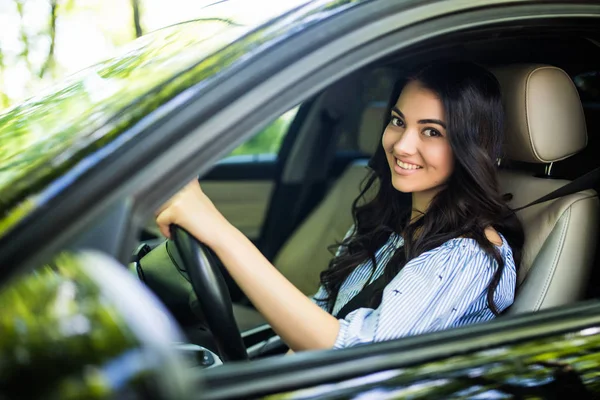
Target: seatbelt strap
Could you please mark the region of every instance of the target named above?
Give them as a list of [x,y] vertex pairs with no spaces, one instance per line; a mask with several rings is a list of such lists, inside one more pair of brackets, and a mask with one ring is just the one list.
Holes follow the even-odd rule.
[[599,167],[579,177],[565,185],[525,205],[514,210],[516,212],[535,205],[579,192],[585,190],[594,188],[600,181],[600,167]]
[[369,306],[376,309],[380,304],[382,299],[382,292],[380,292],[378,298],[373,299],[373,297],[377,292],[385,287],[385,274],[383,274],[368,285],[362,290],[340,309],[340,311],[334,317],[338,319],[343,319],[354,310]]

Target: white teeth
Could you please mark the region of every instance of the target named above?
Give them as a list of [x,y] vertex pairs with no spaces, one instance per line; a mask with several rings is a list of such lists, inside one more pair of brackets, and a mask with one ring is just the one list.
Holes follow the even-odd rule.
[[410,170],[423,168],[417,165],[405,163],[397,159],[396,162],[399,167],[403,169]]

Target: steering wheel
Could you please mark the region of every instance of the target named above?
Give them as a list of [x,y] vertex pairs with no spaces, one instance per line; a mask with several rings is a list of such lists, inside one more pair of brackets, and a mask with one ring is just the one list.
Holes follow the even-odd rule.
[[191,282],[194,291],[198,299],[199,305],[205,317],[207,325],[213,336],[222,361],[229,361],[248,360],[247,352],[234,318],[231,298],[223,277],[217,265],[209,260],[207,248],[184,229],[172,224],[170,228],[171,235]]

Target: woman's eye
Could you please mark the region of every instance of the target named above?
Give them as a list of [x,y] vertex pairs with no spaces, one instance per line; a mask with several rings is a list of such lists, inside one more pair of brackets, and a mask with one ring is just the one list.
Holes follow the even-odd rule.
[[425,136],[432,137],[441,137],[442,135],[440,132],[436,130],[431,128],[428,128],[423,131],[423,132]]
[[390,122],[393,126],[402,127],[404,124],[402,120],[398,117],[394,116],[393,115],[390,121]]

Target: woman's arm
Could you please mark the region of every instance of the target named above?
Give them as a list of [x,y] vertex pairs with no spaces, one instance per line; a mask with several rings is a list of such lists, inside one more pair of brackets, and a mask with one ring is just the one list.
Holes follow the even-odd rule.
[[338,320],[320,308],[294,286],[276,269],[269,262],[260,252],[240,231],[229,225],[229,240],[219,242],[212,247],[216,254],[224,264],[233,278],[258,310],[267,320],[272,327],[288,345],[292,350],[322,349],[329,348],[333,346],[339,330]]
[[169,238],[169,224],[176,224],[186,229],[199,240],[209,246],[218,256],[236,282],[253,304],[285,342],[294,351],[331,348],[335,343],[339,330],[339,321],[315,304],[284,277],[241,232],[231,225],[218,211],[202,190],[195,180],[175,196],[160,209],[157,216],[157,223],[162,233]]

